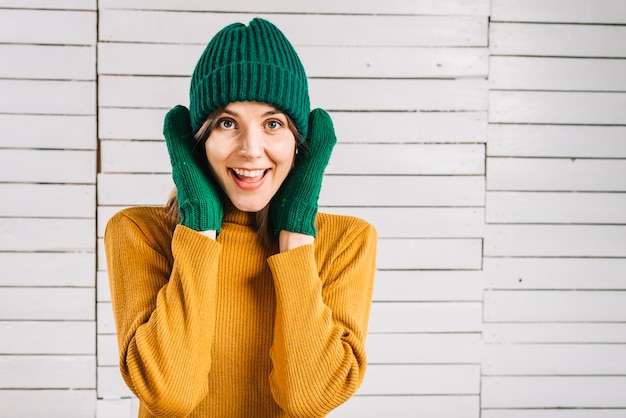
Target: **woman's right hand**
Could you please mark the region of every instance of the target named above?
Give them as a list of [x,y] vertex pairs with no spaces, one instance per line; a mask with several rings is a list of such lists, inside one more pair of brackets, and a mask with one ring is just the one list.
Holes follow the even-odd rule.
[[198,231],[214,231],[219,232],[223,216],[223,209],[218,189],[213,182],[209,171],[208,162],[203,152],[196,150],[197,145],[194,140],[189,111],[186,107],[178,105],[168,111],[165,117],[163,130],[172,166],[172,177],[177,189],[178,206],[182,225]]

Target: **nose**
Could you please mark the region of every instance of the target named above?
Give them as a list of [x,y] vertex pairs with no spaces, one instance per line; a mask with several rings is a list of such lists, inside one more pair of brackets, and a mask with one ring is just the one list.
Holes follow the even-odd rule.
[[253,160],[257,159],[262,156],[263,152],[263,134],[253,129],[246,129],[242,136],[240,147],[239,154],[249,160]]

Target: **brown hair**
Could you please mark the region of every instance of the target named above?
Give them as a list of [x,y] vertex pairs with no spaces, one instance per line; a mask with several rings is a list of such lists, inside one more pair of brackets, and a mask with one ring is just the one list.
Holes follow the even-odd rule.
[[[222,113],[225,108],[225,105],[214,110],[206,119],[200,128],[194,135],[195,144],[194,149],[205,155],[205,143],[218,122],[218,118]],[[269,204],[256,213],[256,231],[263,243],[269,245],[274,238],[270,227],[269,210]],[[166,206],[167,211],[173,222],[176,224],[180,223],[180,216],[177,197],[177,190],[173,189],[167,201]],[[288,122],[288,126],[294,136],[298,148],[306,152],[306,146],[292,118],[287,114],[285,114]]]

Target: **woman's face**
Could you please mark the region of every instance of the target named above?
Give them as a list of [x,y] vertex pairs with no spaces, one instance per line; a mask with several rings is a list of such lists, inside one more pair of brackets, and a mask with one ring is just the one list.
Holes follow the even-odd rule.
[[264,103],[254,102],[235,102],[227,105],[217,117],[215,125],[205,143],[206,154],[213,174],[235,207],[245,212],[258,212],[268,204],[287,176],[293,164],[296,144],[294,135],[288,125],[287,116],[275,107]]

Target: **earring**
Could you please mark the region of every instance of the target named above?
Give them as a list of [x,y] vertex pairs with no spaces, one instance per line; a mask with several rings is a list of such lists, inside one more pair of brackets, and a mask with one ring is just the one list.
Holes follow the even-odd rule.
[[299,151],[299,149],[296,145],[295,154],[298,155]]

